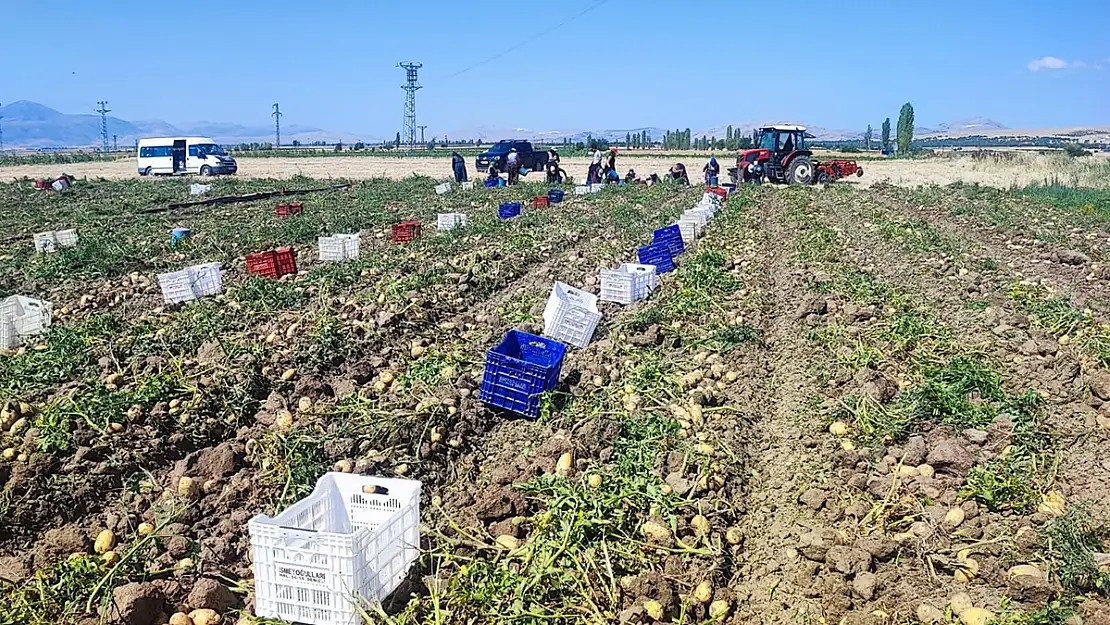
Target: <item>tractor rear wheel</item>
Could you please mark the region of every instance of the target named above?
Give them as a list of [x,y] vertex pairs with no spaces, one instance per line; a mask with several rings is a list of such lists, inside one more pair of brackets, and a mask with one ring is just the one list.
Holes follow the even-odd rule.
[[797,156],[789,164],[785,173],[786,184],[811,185],[814,180],[814,168],[811,159],[806,156]]

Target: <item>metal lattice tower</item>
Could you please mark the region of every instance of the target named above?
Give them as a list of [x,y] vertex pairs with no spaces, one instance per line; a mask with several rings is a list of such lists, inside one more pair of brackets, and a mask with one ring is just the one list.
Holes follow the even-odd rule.
[[411,63],[399,63],[398,66],[406,69],[407,84],[401,87],[407,94],[406,98],[402,141],[410,147],[414,147],[416,143],[416,107],[415,92],[422,87],[417,84],[418,78],[417,70],[421,68],[423,64]]
[[[4,152],[3,151],[3,134],[2,125],[0,125],[0,153]],[[4,116],[0,115],[0,120],[2,120]],[[3,105],[1,104],[0,104],[1,107]]]
[[112,136],[112,148],[113,152],[118,151],[118,136],[114,134]]
[[281,144],[280,137],[281,139],[280,130],[280,119],[282,115],[280,111],[278,102],[272,105],[273,109],[272,115],[275,120],[275,148],[280,148]]
[[425,144],[425,137],[424,132],[427,127],[427,125],[419,125],[420,131],[420,140],[421,144]]
[[102,152],[108,152],[109,146],[108,140],[107,121],[106,114],[111,111],[107,107],[107,100],[98,102],[99,107],[96,111],[100,113],[101,117],[100,131],[102,143]]

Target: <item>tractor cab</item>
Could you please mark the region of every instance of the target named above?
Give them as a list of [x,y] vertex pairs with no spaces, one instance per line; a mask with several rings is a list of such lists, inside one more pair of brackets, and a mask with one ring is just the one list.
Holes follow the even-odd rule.
[[772,183],[810,185],[814,179],[814,166],[812,160],[812,152],[807,148],[806,139],[815,138],[806,132],[805,127],[793,125],[778,125],[758,129],[756,147],[740,153],[737,159],[737,167],[733,176],[734,182],[760,182],[765,178]]

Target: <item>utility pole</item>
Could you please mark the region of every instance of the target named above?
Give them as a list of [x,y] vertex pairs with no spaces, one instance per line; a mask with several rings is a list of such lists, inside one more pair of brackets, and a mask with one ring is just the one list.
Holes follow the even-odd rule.
[[[2,125],[0,125],[0,153],[4,152],[3,151],[3,136]],[[0,115],[0,120],[2,120],[4,116]],[[1,107],[3,105],[1,104],[0,104]]]
[[425,139],[424,132],[427,127],[427,125],[419,125],[418,127],[420,128],[421,134],[421,144],[425,144]]
[[422,87],[418,84],[418,71],[423,64],[411,63],[399,63],[398,66],[405,69],[407,82],[401,88],[407,93],[406,98],[402,139],[410,148],[415,146],[416,140],[416,107],[415,92]]
[[112,136],[112,143],[113,147],[112,148],[113,152],[118,151],[118,136],[114,134]]
[[98,102],[99,107],[97,110],[101,116],[101,122],[100,131],[102,143],[102,151],[107,152],[108,150],[108,140],[107,121],[106,114],[111,111],[107,107],[107,100]]
[[280,125],[280,119],[282,115],[280,111],[278,103],[273,103],[273,110],[272,114],[275,120],[275,148],[280,148],[281,144]]

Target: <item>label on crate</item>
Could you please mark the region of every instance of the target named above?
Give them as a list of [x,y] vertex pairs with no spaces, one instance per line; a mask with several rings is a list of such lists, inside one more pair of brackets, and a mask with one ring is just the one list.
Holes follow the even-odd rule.
[[326,586],[328,573],[324,571],[299,567],[286,564],[281,564],[277,566],[277,575],[279,579],[292,582],[299,584],[310,584]]

